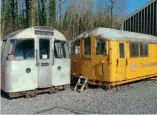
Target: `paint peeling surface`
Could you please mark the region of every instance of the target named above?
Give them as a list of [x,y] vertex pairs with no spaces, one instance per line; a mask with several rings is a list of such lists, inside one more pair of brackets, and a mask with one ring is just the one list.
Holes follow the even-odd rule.
[[[131,41],[142,42],[157,43],[157,37],[149,35],[137,33],[125,31],[113,29],[107,28],[98,27],[100,28],[96,28],[92,30],[90,30],[87,32],[86,33],[90,36],[100,36],[110,40],[120,40]],[[75,38],[74,41],[81,38],[84,38],[84,33],[82,33],[82,34]]]

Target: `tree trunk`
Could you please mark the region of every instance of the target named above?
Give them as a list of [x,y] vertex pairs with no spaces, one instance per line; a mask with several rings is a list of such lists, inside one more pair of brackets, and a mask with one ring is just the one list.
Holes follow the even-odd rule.
[[41,0],[41,9],[42,7],[41,11],[42,21],[41,25],[44,26],[48,25],[47,24],[47,20],[46,7],[45,9],[46,5],[45,7],[46,1],[47,0]]
[[55,0],[50,0],[50,12],[49,25],[51,27],[55,26],[56,16],[56,4]]
[[62,19],[60,18],[62,18],[61,14],[62,16],[61,12],[62,8],[61,0],[59,0],[59,17],[60,29],[62,26],[61,21]]
[[1,24],[1,30],[0,37],[2,37],[4,33],[5,21],[6,12],[5,14],[6,10],[5,12],[5,0],[0,1],[2,2],[1,9],[1,13],[2,19],[1,17],[1,22],[2,26]]
[[30,27],[35,25],[35,17],[34,4],[34,0],[25,0],[26,6],[26,23],[27,27]]
[[14,32],[15,28],[15,0],[11,0],[10,2],[10,6],[11,18],[10,22],[12,22],[11,26],[13,27],[11,27]]
[[111,10],[110,8],[111,12],[110,16],[111,14],[110,19],[110,26],[112,29],[113,25],[113,12],[114,4],[114,0],[111,0]]

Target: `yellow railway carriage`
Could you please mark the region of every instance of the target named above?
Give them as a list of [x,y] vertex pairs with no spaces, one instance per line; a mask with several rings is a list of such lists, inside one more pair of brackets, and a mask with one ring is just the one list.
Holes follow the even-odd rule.
[[73,78],[77,78],[81,76],[82,76],[89,79],[88,83],[90,84],[101,85],[109,87],[114,85],[118,85],[135,81],[140,80],[147,78],[152,77],[157,75],[157,37],[156,37],[149,35],[142,34],[124,31],[114,29],[104,28],[98,28],[91,30],[80,35],[72,41],[71,67],[72,80]]

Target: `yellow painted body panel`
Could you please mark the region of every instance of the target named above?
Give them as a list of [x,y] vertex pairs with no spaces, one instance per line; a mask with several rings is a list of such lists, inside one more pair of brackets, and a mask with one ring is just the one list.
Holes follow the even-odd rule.
[[[83,52],[84,50],[84,41],[82,37],[81,42],[81,51],[80,55],[76,55],[78,56],[72,54],[72,59],[71,57],[72,63],[71,68],[72,70],[72,75],[76,77],[83,76],[89,78],[90,80],[103,82],[104,83],[109,83],[114,84],[112,83],[117,83],[121,84],[138,80],[144,78],[150,77],[157,74],[157,44],[148,44],[148,57],[142,57],[132,58],[130,57],[130,53],[129,42],[125,41],[114,41],[106,40],[107,46],[106,44],[107,54],[106,56],[102,55],[96,55],[96,37],[91,37],[91,55],[89,56],[85,56]],[[125,54],[124,58],[120,58],[119,45],[119,43],[124,43],[124,54]],[[74,59],[75,60],[77,64],[73,64]]]

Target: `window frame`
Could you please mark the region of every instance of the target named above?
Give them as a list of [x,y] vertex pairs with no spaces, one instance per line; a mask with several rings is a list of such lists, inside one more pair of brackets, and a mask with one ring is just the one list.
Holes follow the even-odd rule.
[[[107,41],[104,39],[96,37],[95,39],[96,45],[95,49],[96,51],[95,52],[98,57],[100,55],[107,56]],[[104,51],[106,51],[104,53],[106,54],[97,54],[97,39],[101,40],[100,41],[99,43],[101,43],[100,50],[102,49],[102,44],[104,41],[105,44],[104,49],[105,47]]]
[[[131,45],[130,44],[133,43],[137,43],[138,45],[138,51],[137,49],[138,53],[138,56],[131,56],[131,52],[130,53],[130,58],[137,58],[144,57],[142,58],[146,57],[149,57],[149,43],[141,42],[130,42],[129,44],[129,50],[131,51]],[[147,55],[143,56],[141,54],[141,44],[147,44]]]
[[[37,38],[39,39],[39,43],[38,41],[39,45],[38,49],[39,47],[38,51],[39,49],[39,59],[42,60],[50,60],[51,58],[51,40],[50,39],[45,37],[46,38],[42,37]],[[40,56],[40,52],[41,54],[40,49],[40,40],[49,40],[49,53],[48,51],[49,54],[47,59],[42,59]]]
[[[72,44],[73,46],[72,46],[72,53],[73,55],[80,55],[81,54],[81,39],[79,39],[73,42]],[[76,45],[77,42],[79,43],[80,48],[79,48],[79,52],[76,54],[76,52],[75,51],[76,49],[75,49],[77,45]],[[78,41],[79,41],[79,42]]]
[[[135,42],[130,42],[129,45],[129,51],[130,49],[129,53],[130,51],[130,57],[132,58],[136,58],[140,57],[140,47],[139,43]],[[138,44],[138,50],[136,50],[134,51],[138,51],[138,56],[132,56],[132,54],[131,49],[132,51],[131,46],[133,44]]]
[[[91,46],[92,42],[92,38],[90,37],[85,38],[83,39],[84,43],[83,41],[84,51],[83,52],[84,56],[91,56],[92,50],[91,52],[92,48]],[[90,48],[89,46],[90,50],[89,49],[90,53],[88,54],[85,53],[85,39],[89,39],[90,41],[90,46],[89,44]]]
[[[149,44],[148,43],[143,43],[142,42],[138,44],[140,45],[140,57],[149,57]],[[147,55],[141,55],[141,44],[143,45],[146,45],[147,46],[147,49],[146,49],[147,50]],[[145,51],[144,52],[146,53]],[[145,49],[144,49],[145,50]]]
[[[58,40],[56,39],[54,40],[54,58],[56,58],[56,59],[68,59],[70,55],[69,53],[69,50],[68,50],[68,42],[64,40]],[[65,57],[64,56],[63,57],[56,57],[56,53],[58,53],[56,52],[56,46],[55,46],[55,42],[57,42],[57,41],[62,41],[59,43],[63,42],[67,44],[67,52],[66,52],[66,49],[63,47],[63,53],[66,53],[62,55],[65,55]],[[67,53],[68,53],[68,54]]]
[[[125,44],[123,43],[119,43],[119,58],[125,58]],[[123,45],[123,53],[121,53],[121,45]],[[124,55],[121,55],[122,54]]]
[[[34,43],[34,46],[33,49],[34,49],[34,55],[33,58],[23,58],[23,59],[17,59],[16,56],[14,56],[15,57],[15,61],[21,61],[21,60],[34,60],[36,58],[36,55],[35,55],[35,39],[34,38],[20,38],[20,39],[16,39],[16,38],[10,39],[9,42],[10,44],[9,47],[11,47],[11,40],[21,40],[23,42],[23,40],[33,40]],[[13,45],[12,51],[11,51],[13,56],[13,52],[15,50],[14,47],[16,47]],[[22,49],[22,50],[24,50]],[[8,53],[8,51],[7,52]],[[24,52],[24,51],[23,52]]]

